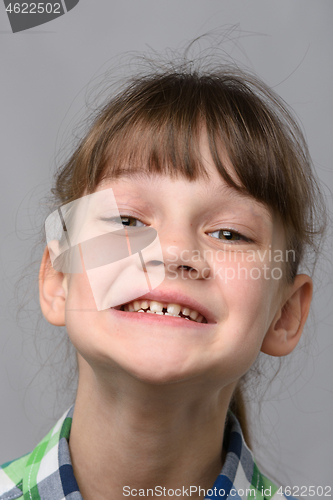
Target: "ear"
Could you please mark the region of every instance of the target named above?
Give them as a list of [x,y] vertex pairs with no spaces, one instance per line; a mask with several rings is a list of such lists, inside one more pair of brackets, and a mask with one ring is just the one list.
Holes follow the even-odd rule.
[[284,299],[282,305],[278,310],[266,334],[261,347],[261,351],[272,356],[284,356],[290,353],[296,346],[302,333],[310,308],[313,290],[313,286],[312,279],[307,275],[301,274],[296,276],[295,280],[289,289],[287,295]]
[[67,286],[67,276],[60,272],[54,270],[52,266],[48,247],[45,248],[40,268],[39,277],[39,294],[41,310],[45,318],[52,324],[58,326],[65,326],[65,304],[68,291]]

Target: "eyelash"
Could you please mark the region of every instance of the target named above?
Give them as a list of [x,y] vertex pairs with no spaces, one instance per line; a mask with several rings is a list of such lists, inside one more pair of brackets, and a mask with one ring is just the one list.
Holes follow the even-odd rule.
[[141,220],[133,216],[127,215],[119,215],[119,217],[101,218],[100,219],[101,221],[106,222],[113,222],[117,224],[120,222],[118,222],[119,218],[122,219],[124,218],[129,219],[133,219],[138,221],[144,224]]
[[[218,229],[215,231],[208,233],[206,233],[210,235],[215,233],[226,232],[241,238],[238,240],[232,240],[233,241],[232,244],[240,244],[242,241],[248,243],[253,243],[253,240],[250,239],[246,237],[237,231],[231,228],[225,228],[221,229]],[[225,241],[230,242],[231,240],[223,240],[219,238],[215,238],[218,239],[221,241]]]
[[[232,241],[232,244],[240,244],[241,241],[248,243],[254,243],[251,239],[246,237],[237,231],[231,228],[221,228],[206,234],[210,235],[215,233],[226,232],[241,238],[238,240],[223,240],[219,238],[215,238],[221,241],[225,241],[230,242]],[[133,216],[127,215],[119,215],[120,219],[126,218],[127,219],[133,219],[140,222],[144,224],[141,220]],[[113,217],[115,218],[101,218],[100,220],[107,222],[115,221],[118,217]],[[215,239],[214,237],[210,236],[211,237]]]

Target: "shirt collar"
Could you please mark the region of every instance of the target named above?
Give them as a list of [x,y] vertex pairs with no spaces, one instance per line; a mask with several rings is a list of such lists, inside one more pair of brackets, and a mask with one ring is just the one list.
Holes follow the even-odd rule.
[[[74,409],[74,404],[59,420],[47,435],[37,446],[30,455],[24,471],[23,482],[23,490],[24,498],[35,500],[83,500],[74,475],[69,450],[69,439]],[[231,491],[232,498],[236,500],[248,498],[273,498],[277,487],[266,478],[260,474],[251,452],[245,443],[239,422],[230,410],[228,412],[224,437],[224,446],[227,451],[224,465],[211,490],[207,491],[207,498],[227,499]],[[253,495],[239,496],[238,491],[247,491],[251,489],[255,491]],[[263,491],[271,485],[271,494],[266,496],[262,495]]]
[[28,498],[31,500],[61,500],[82,500],[82,498],[73,471],[69,449],[69,438],[74,408],[74,404],[70,409],[66,411],[53,428],[37,446],[31,454],[25,468],[23,480],[23,490],[24,498]]

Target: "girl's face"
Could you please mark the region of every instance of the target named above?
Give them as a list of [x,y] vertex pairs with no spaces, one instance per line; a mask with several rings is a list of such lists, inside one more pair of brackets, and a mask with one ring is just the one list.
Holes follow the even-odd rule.
[[[214,380],[223,385],[229,384],[241,377],[255,361],[265,336],[280,307],[285,239],[281,221],[269,211],[267,207],[229,187],[216,170],[207,143],[202,144],[203,162],[210,176],[209,181],[203,178],[190,182],[183,178],[173,179],[163,174],[144,174],[127,175],[116,180],[104,180],[96,191],[112,188],[121,216],[129,216],[130,225],[149,225],[157,230],[162,250],[165,269],[165,280],[149,293],[149,300],[155,299],[164,305],[172,303],[202,311],[208,323],[146,313],[124,312],[112,308],[97,311],[86,273],[66,275],[66,325],[70,338],[80,355],[96,370],[118,373],[126,372],[143,381],[158,384],[193,379]],[[226,159],[230,174],[234,171]]]

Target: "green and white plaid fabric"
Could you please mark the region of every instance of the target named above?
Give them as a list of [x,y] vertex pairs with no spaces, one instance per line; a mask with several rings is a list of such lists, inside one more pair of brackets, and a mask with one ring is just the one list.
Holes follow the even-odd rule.
[[[73,405],[62,417],[33,451],[16,460],[5,463],[0,467],[0,500],[83,500],[74,475],[69,452],[69,438],[74,408]],[[206,498],[245,500],[277,500],[295,498],[282,494],[282,488],[275,485],[258,470],[252,454],[245,443],[239,423],[233,414],[229,411],[227,424],[224,438],[227,451],[226,460],[220,473],[211,489],[206,492]],[[198,496],[196,492],[185,491],[182,496]]]

